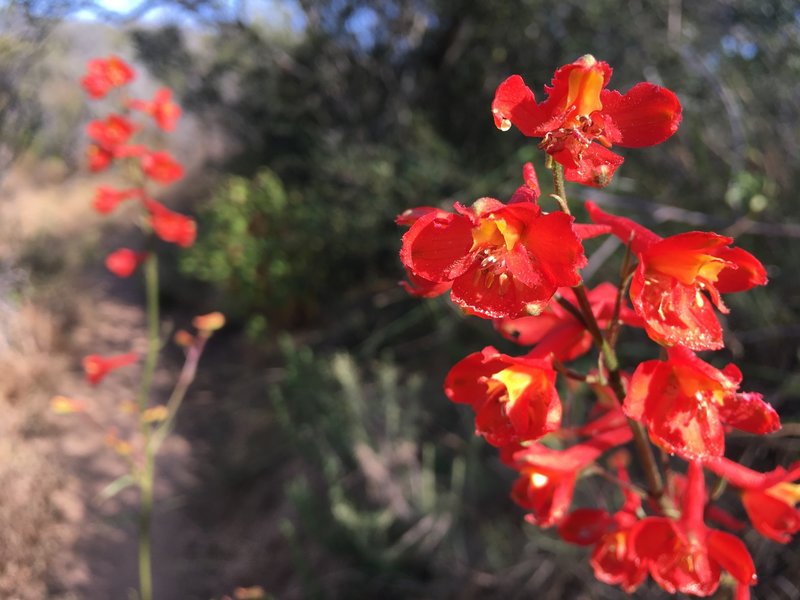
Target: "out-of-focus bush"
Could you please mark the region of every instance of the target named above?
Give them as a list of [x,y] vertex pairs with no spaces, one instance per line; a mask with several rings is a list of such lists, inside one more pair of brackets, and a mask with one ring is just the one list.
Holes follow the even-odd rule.
[[263,169],[252,180],[234,175],[222,184],[200,216],[202,234],[197,244],[182,258],[181,268],[187,274],[222,288],[237,312],[249,313],[277,306],[284,306],[297,296],[296,290],[302,288],[309,272],[314,254],[320,251],[320,242],[314,243],[309,238],[308,232],[321,217],[318,210],[302,205],[302,199],[295,197],[291,206],[283,183],[271,170]]

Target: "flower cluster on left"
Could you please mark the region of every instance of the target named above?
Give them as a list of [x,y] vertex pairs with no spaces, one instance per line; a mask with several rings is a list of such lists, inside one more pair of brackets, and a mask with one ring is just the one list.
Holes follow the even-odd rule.
[[142,362],[136,401],[126,400],[119,405],[120,413],[133,418],[134,425],[121,429],[114,425],[109,427],[94,416],[89,402],[59,395],[52,400],[53,411],[60,413],[80,413],[102,430],[108,446],[125,460],[128,471],[109,485],[100,496],[107,498],[127,487],[138,488],[140,509],[138,533],[139,557],[139,599],[152,600],[151,532],[157,455],[162,443],[171,431],[176,414],[194,377],[206,343],[213,333],[224,325],[224,316],[217,312],[199,316],[192,321],[195,332],[177,331],[174,342],[186,352],[184,365],[165,403],[152,399],[152,386],[159,355],[163,345],[159,308],[157,244],[158,240],[184,248],[191,246],[196,239],[196,224],[192,218],[172,210],[153,197],[160,188],[182,179],[185,169],[169,152],[155,146],[164,134],[174,130],[182,112],[168,88],[158,89],[152,99],[130,98],[128,85],[136,78],[133,68],[117,56],[89,60],[87,72],[80,83],[93,101],[105,99],[115,107],[110,113],[89,123],[86,130],[89,141],[86,152],[87,168],[94,173],[116,168],[124,185],[117,187],[99,185],[94,192],[93,209],[103,216],[125,208],[145,235],[140,249],[118,248],[105,257],[105,266],[116,276],[126,278],[142,270],[145,287],[147,327],[147,347],[143,357],[134,351],[108,356],[93,354],[84,357],[82,365],[88,382],[96,386],[115,370]]

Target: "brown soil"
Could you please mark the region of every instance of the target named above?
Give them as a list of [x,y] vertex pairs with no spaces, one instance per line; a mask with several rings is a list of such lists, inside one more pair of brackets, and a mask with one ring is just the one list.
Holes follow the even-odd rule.
[[[4,491],[0,507],[0,530],[4,531],[0,552],[0,597],[12,600],[129,598],[137,582],[135,519],[138,495],[130,488],[107,502],[99,498],[100,491],[127,471],[126,462],[106,444],[107,429],[116,427],[124,436],[131,422],[121,409],[122,401],[132,399],[138,379],[136,367],[115,372],[95,388],[84,380],[79,360],[88,353],[111,354],[144,349],[144,318],[138,282],[117,280],[103,269],[101,257],[127,234],[125,213],[103,222],[90,209],[92,193],[99,178],[49,181],[28,167],[9,173],[0,186],[0,310],[3,314],[0,327],[0,403],[4,417],[0,423],[0,485]],[[188,579],[208,578],[201,565],[187,564],[178,559],[199,534],[181,509],[183,494],[194,485],[195,464],[190,443],[175,433],[162,450],[158,463],[157,512],[154,523],[156,588],[158,598],[187,598],[181,583]],[[88,402],[93,419],[80,415],[55,415],[49,408],[51,397],[61,394]],[[157,391],[169,389],[176,367],[162,360],[155,381]],[[114,241],[107,241],[109,232],[114,232]]]

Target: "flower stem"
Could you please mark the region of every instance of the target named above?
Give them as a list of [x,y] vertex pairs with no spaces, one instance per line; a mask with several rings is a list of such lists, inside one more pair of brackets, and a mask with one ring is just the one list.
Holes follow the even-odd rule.
[[[594,314],[584,285],[581,283],[572,288],[574,292],[583,316],[583,320],[599,351],[608,374],[609,384],[620,404],[624,402],[626,393],[621,375],[618,358],[614,349],[603,334]],[[650,498],[664,507],[663,482],[646,432],[641,424],[628,418],[638,455],[641,459]],[[554,191],[556,195],[563,199],[566,205],[567,200],[565,190],[563,166],[555,161],[552,166]]]
[[148,340],[148,346],[137,401],[139,411],[140,427],[144,440],[144,462],[139,474],[138,483],[140,490],[140,510],[138,540],[139,584],[139,600],[152,600],[152,538],[153,492],[155,473],[155,446],[153,442],[151,425],[144,420],[144,414],[149,405],[153,379],[160,349],[158,290],[159,284],[157,257],[153,253],[145,260],[144,269]]

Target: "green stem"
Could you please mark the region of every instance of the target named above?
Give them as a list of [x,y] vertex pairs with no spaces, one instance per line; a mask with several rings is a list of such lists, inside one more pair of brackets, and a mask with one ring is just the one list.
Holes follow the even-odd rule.
[[[621,375],[618,358],[614,349],[603,334],[594,314],[584,285],[581,283],[572,288],[574,292],[589,332],[593,339],[601,355],[608,374],[609,384],[621,405],[625,401],[626,393]],[[631,419],[628,419],[638,454],[641,460],[648,486],[649,496],[666,510],[667,506],[663,494],[663,482],[646,432],[641,424]],[[565,190],[563,166],[555,161],[552,168],[554,192],[567,203]]]
[[152,540],[153,490],[155,468],[154,455],[148,443],[146,450],[145,463],[139,484],[141,495],[138,544],[139,578],[139,600],[152,600],[152,559],[151,554]]
[[146,305],[148,336],[148,347],[142,374],[140,386],[137,397],[137,403],[140,414],[148,408],[152,384],[160,348],[159,315],[158,295],[159,283],[158,265],[157,258],[154,254],[150,254],[145,261],[143,266],[145,283]]
[[148,348],[143,369],[137,400],[139,410],[140,426],[144,439],[144,463],[140,472],[139,485],[141,496],[138,541],[139,583],[139,600],[152,600],[152,574],[151,537],[153,508],[153,491],[155,475],[155,447],[152,441],[152,427],[143,419],[150,402],[151,390],[161,344],[159,328],[159,316],[158,293],[159,283],[157,258],[152,253],[145,261],[144,265],[148,342]]

